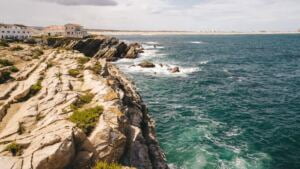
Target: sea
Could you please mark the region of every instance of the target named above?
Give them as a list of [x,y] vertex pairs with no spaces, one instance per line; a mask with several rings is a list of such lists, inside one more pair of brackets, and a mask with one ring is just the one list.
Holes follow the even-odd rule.
[[[134,81],[144,101],[148,106],[151,117],[155,119],[157,135],[161,147],[164,151],[169,165],[171,169],[300,169],[300,35],[203,35],[117,36],[118,38],[127,42],[138,42],[142,44],[145,50],[137,59],[122,59],[115,63]],[[156,68],[142,68],[136,65],[145,60],[150,61],[155,64]],[[169,68],[179,67],[180,73],[170,73]]]

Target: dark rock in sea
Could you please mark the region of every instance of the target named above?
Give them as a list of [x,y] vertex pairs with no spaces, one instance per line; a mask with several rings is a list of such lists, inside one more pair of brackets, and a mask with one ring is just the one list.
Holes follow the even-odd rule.
[[140,63],[137,65],[143,68],[152,68],[156,66],[151,62],[147,61],[144,61]]
[[179,67],[173,67],[175,68],[171,68],[168,70],[172,73],[176,73],[180,72],[180,71]]
[[127,54],[126,52],[125,58],[133,59],[137,58],[139,53],[142,53],[143,49],[141,45],[137,43],[132,43],[134,44],[130,44],[127,49]]

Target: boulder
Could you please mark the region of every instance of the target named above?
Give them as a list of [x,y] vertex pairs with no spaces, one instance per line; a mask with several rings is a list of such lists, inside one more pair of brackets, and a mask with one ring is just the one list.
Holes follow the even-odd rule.
[[137,65],[143,68],[154,68],[155,66],[152,62],[146,61],[144,61],[140,63]]
[[125,58],[134,59],[138,57],[138,54],[143,52],[143,49],[141,45],[137,43],[133,43],[129,45],[127,51],[126,56],[125,54]]
[[168,70],[172,73],[176,73],[180,72],[180,71],[179,67],[174,67],[172,68],[171,68]]

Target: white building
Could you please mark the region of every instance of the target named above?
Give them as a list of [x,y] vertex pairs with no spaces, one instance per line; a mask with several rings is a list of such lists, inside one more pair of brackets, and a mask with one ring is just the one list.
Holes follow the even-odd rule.
[[43,34],[49,36],[63,36],[65,32],[65,27],[63,26],[56,25],[53,25],[49,26],[43,29]]
[[65,35],[63,36],[68,37],[82,38],[87,36],[88,35],[86,30],[84,30],[84,29],[81,25],[75,24],[67,24],[63,27],[65,27]]
[[88,35],[86,30],[81,26],[77,24],[67,24],[63,26],[55,25],[50,26],[46,27],[43,31],[43,34],[49,36],[62,36],[66,37],[81,38],[86,37]]
[[22,39],[26,39],[31,38],[33,33],[32,34],[32,29],[26,26],[18,24],[0,24],[0,39],[17,39],[21,40]]

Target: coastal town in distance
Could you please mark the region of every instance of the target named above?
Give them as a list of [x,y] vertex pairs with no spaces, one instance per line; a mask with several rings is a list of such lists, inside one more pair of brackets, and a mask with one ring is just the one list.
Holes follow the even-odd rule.
[[82,38],[88,36],[88,34],[101,35],[185,35],[218,34],[228,35],[237,34],[295,34],[300,33],[300,29],[296,31],[292,32],[272,31],[264,31],[244,32],[232,31],[228,32],[212,30],[206,31],[197,31],[199,32],[191,31],[144,31],[138,30],[134,31],[118,30],[111,30],[91,29],[87,29],[79,24],[52,25],[46,27],[28,26],[21,24],[10,24],[0,23],[0,39],[27,39],[33,36],[59,36],[77,38]]

